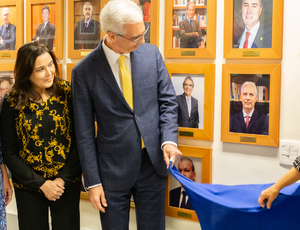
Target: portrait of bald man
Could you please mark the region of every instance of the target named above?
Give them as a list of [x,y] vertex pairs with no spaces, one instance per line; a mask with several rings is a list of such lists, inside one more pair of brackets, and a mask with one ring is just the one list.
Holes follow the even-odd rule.
[[16,40],[16,26],[10,23],[10,11],[8,7],[4,7],[2,11],[2,15],[4,23],[0,28],[0,50],[15,50]]

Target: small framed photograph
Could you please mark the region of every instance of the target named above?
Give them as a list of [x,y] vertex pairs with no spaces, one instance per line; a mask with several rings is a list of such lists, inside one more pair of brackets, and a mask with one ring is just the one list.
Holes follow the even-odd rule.
[[26,0],[26,10],[27,14],[26,19],[27,24],[26,31],[26,41],[37,41],[46,45],[50,50],[54,51],[55,55],[60,59],[63,58],[63,0]]
[[[182,175],[197,183],[212,183],[212,149],[208,148],[195,147],[182,145],[179,145],[179,149],[182,153],[182,157],[174,164]],[[166,205],[165,207],[166,211],[166,215],[169,216],[191,220],[198,221],[197,216],[186,194],[183,186],[173,177],[169,174],[168,179],[167,190]]]
[[279,146],[279,137],[280,97],[280,82],[281,66],[278,64],[246,64],[223,64],[222,96],[221,136],[221,141],[256,145],[275,146]]
[[24,29],[24,22],[23,18],[24,14],[24,0],[1,0],[0,5],[0,14],[1,12],[0,21],[0,59],[6,58],[16,58],[17,54],[17,50],[23,45]]
[[94,49],[96,48],[105,34],[100,28],[100,11],[109,0],[93,0],[89,1],[79,0],[70,0],[68,3],[68,24],[69,22],[68,31],[68,58],[84,58],[88,54]]
[[3,63],[5,64],[0,64],[0,102],[0,110],[1,112],[2,104],[3,100],[5,95],[7,91],[11,89],[12,85],[13,85],[15,80],[14,75],[14,63]]
[[283,17],[283,8],[284,0],[225,0],[224,30],[224,58],[245,58],[260,59],[264,58],[281,59],[282,55]]
[[186,138],[206,140],[213,140],[214,107],[214,64],[183,63],[166,63],[166,66],[171,77],[177,97],[178,105],[178,115],[179,137]]
[[166,0],[165,5],[165,49],[164,53],[166,58],[215,58],[216,46],[216,0],[187,0],[183,1],[177,0]]

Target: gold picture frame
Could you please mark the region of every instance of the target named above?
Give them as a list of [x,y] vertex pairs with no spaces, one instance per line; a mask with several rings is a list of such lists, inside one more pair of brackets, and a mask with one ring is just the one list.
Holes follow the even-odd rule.
[[[235,1],[243,2],[238,0],[225,0],[224,5],[225,8],[224,13],[224,18],[227,20],[224,20],[224,58],[233,59],[239,58],[256,59],[264,59],[268,58],[273,59],[282,59],[282,49],[283,27],[283,10],[284,0],[270,0],[265,8],[263,5],[262,12],[260,18],[260,25],[263,29],[264,23],[269,30],[265,29],[266,32],[259,38],[262,42],[263,41],[271,40],[271,48],[242,48],[234,47],[234,41],[238,39],[240,36],[235,34],[242,34],[244,24],[240,15],[242,13],[237,11],[239,10],[234,10]],[[265,6],[268,2],[264,2]],[[272,8],[267,10],[267,7]],[[268,35],[269,32],[272,35]],[[271,37],[268,40],[267,37]],[[264,11],[266,13],[264,16]],[[257,36],[259,33],[257,31]]]
[[[193,146],[179,145],[178,147],[181,152],[183,157],[188,157],[194,164],[196,174],[195,178],[195,182],[200,183],[212,183],[212,149],[210,148],[195,147]],[[176,179],[169,175],[167,181],[167,190],[165,208],[165,212],[166,216],[169,216],[189,220],[198,221],[197,215],[194,210],[190,209],[175,207],[180,205],[172,201],[171,192],[173,189],[172,195],[176,193],[176,189],[180,186]],[[201,174],[201,179],[197,178],[197,174]],[[199,170],[199,164],[202,167]],[[175,166],[179,163],[175,162]],[[171,206],[172,203],[175,206]]]
[[55,33],[54,40],[48,44],[53,45],[53,51],[58,59],[62,59],[63,57],[63,4],[63,0],[26,0],[26,25],[27,23],[26,32],[26,42],[30,42],[34,37],[39,26],[41,26],[43,22],[42,17],[42,9],[45,5],[49,6],[50,12],[49,22],[55,26]]
[[[99,22],[99,16],[101,11],[104,6],[108,1],[109,0],[94,0],[90,1],[76,0],[69,0],[68,3],[68,25],[69,23],[68,30],[68,58],[78,58],[82,59],[83,58],[90,53],[93,49],[75,49],[75,42],[74,31],[77,23],[82,19],[83,15],[82,9],[84,5],[85,2],[89,2],[92,4],[93,8],[92,19],[98,22]],[[104,38],[104,33],[101,29],[100,32],[100,40]],[[76,16],[76,20],[75,22],[75,18]]]
[[18,49],[24,44],[24,19],[23,21],[24,15],[24,1],[22,0],[1,0],[0,7],[0,12],[1,16],[0,21],[0,28],[4,23],[2,13],[3,8],[8,7],[10,11],[10,23],[16,26],[16,40],[14,50],[0,50],[0,59],[5,59],[16,58]]
[[[198,75],[202,75],[204,78],[204,84],[203,88],[204,92],[204,100],[202,97],[203,103],[203,107],[198,110],[203,109],[203,118],[199,119],[203,121],[203,128],[201,129],[195,128],[179,127],[179,133],[178,137],[183,138],[195,139],[208,140],[212,141],[214,136],[214,101],[215,71],[215,64],[183,63],[166,63],[167,69],[171,78],[176,75],[184,75],[188,76],[193,75],[197,76]],[[196,88],[193,90],[197,90]],[[172,80],[174,85],[173,79]],[[197,85],[194,86],[197,87]]]
[[[223,64],[222,83],[222,101],[221,132],[221,142],[229,142],[245,144],[257,145],[274,146],[279,147],[280,99],[281,66],[280,64]],[[236,96],[234,98],[230,95],[242,94],[241,87],[245,81],[254,82],[257,87],[257,101],[255,104],[255,109],[263,115],[265,114],[259,110],[265,110],[267,107],[268,125],[268,133],[263,133],[263,131],[257,131],[260,133],[239,133],[234,131],[233,126],[230,122],[234,123],[233,116],[230,120],[230,115],[232,106],[231,101],[238,100]],[[231,82],[233,75],[238,75],[241,84],[237,86]],[[266,87],[265,87],[257,81],[262,82],[264,76],[269,77],[269,82]],[[239,106],[240,112],[243,107],[241,101]],[[260,103],[260,107],[256,107],[258,103]],[[260,91],[262,94],[258,95]]]
[[[185,14],[186,5],[181,5],[175,4],[174,6],[175,1],[171,0],[165,0],[165,45],[164,56],[167,58],[215,58],[216,48],[216,0],[196,0],[196,7],[197,21],[200,21],[199,26],[200,24],[201,31],[203,31],[201,44],[199,47],[201,48],[175,48],[179,45],[180,32],[179,21],[183,20],[184,15]],[[202,4],[198,4],[198,2],[205,2]]]

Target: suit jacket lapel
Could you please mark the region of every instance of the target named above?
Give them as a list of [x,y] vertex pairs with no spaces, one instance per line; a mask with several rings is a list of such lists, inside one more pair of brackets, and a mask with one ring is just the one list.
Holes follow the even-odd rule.
[[[246,126],[245,121],[243,115],[243,111],[240,111],[239,118],[240,127],[242,127],[242,132],[245,132],[246,130]],[[248,127],[249,129],[249,126]]]
[[102,44],[103,40],[101,42],[96,49],[97,49],[94,54],[94,56],[92,60],[95,69],[103,80],[104,80],[108,88],[110,88],[123,103],[125,105],[126,105],[129,110],[132,111],[132,110],[126,101],[115,78],[102,48]]
[[258,117],[258,113],[257,110],[254,110],[251,118],[248,126],[247,130],[251,130],[252,127],[254,122]]

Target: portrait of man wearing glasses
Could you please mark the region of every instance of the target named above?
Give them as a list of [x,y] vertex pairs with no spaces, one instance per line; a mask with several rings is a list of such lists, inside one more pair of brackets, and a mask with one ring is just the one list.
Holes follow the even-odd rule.
[[[144,36],[147,32],[143,20],[143,14],[140,7],[135,3],[129,0],[116,0],[107,2],[100,14],[100,23],[102,30],[107,34],[96,48],[72,69],[72,95],[74,110],[74,117],[78,148],[84,177],[85,185],[89,191],[89,199],[93,207],[100,212],[102,229],[128,229],[130,208],[130,200],[132,195],[135,202],[137,229],[149,230],[154,229],[165,230],[165,211],[164,213],[168,169],[170,158],[179,159],[181,154],[177,147],[178,132],[177,117],[177,103],[175,91],[162,57],[157,47],[151,44],[145,43]],[[97,121],[97,137],[95,140],[95,116]]]

